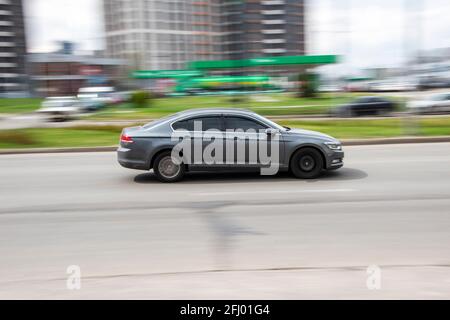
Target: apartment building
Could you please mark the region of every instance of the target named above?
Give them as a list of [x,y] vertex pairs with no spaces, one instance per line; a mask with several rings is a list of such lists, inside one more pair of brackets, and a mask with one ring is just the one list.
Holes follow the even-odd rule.
[[22,2],[21,0],[0,0],[0,96],[15,94],[27,91],[27,85],[25,67],[26,44]]
[[225,11],[225,15],[222,29],[223,29],[225,36],[224,44],[231,59],[244,59],[256,57],[271,56],[296,55],[302,55],[305,53],[304,36],[304,0],[248,0],[246,1],[224,1]]
[[301,55],[305,53],[304,23],[304,0],[144,0],[104,0],[104,9],[106,29],[107,53],[110,57],[125,59],[136,69],[158,70],[171,69],[185,69],[187,61],[202,60],[241,59],[256,57],[290,55]]
[[106,28],[107,54],[114,58],[126,59],[130,65],[137,69],[163,70],[168,69],[184,69],[186,61],[197,59],[210,59],[221,58],[221,50],[214,38],[218,35],[218,29],[214,20],[217,16],[219,7],[207,1],[175,0],[104,0],[104,7],[105,20]]

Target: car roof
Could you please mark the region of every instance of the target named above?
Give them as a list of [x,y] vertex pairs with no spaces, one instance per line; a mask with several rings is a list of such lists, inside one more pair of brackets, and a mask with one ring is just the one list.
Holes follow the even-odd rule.
[[182,111],[176,113],[144,125],[144,128],[149,128],[157,126],[164,123],[168,123],[181,120],[179,118],[184,118],[192,116],[198,116],[211,115],[221,113],[237,115],[251,115],[256,116],[258,115],[250,110],[235,108],[198,108],[196,109],[190,109]]
[[237,108],[200,108],[196,109],[191,109],[179,112],[178,115],[204,115],[221,113],[241,115],[251,115],[255,114],[253,111],[245,109]]

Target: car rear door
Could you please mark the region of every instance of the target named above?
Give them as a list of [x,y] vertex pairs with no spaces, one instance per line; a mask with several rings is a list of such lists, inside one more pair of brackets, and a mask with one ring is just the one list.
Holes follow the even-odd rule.
[[[173,129],[176,130],[182,129],[188,131],[184,137],[190,136],[190,157],[188,164],[192,167],[216,166],[220,165],[224,162],[223,149],[224,134],[223,131],[223,118],[221,114],[210,114],[212,115],[197,116],[184,119],[178,121],[173,124]],[[213,146],[218,146],[216,151]]]

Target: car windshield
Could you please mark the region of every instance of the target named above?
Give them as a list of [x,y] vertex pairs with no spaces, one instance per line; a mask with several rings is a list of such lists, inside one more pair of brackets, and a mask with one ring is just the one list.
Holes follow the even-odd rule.
[[290,129],[291,128],[284,127],[268,119],[257,114],[254,114],[257,118],[261,120],[270,126],[279,130],[284,131],[289,131]]

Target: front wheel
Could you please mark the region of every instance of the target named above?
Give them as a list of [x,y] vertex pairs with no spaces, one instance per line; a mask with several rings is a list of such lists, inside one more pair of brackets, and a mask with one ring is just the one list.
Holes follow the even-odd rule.
[[154,162],[153,169],[156,176],[161,182],[174,182],[178,181],[182,179],[185,173],[185,166],[182,164],[177,164],[173,161],[170,150],[169,152],[164,152],[157,156]]
[[324,162],[322,156],[319,151],[313,148],[302,148],[294,153],[291,159],[290,164],[290,169],[293,174],[296,178],[308,179],[312,179],[316,178],[321,175],[322,171],[324,168]]

